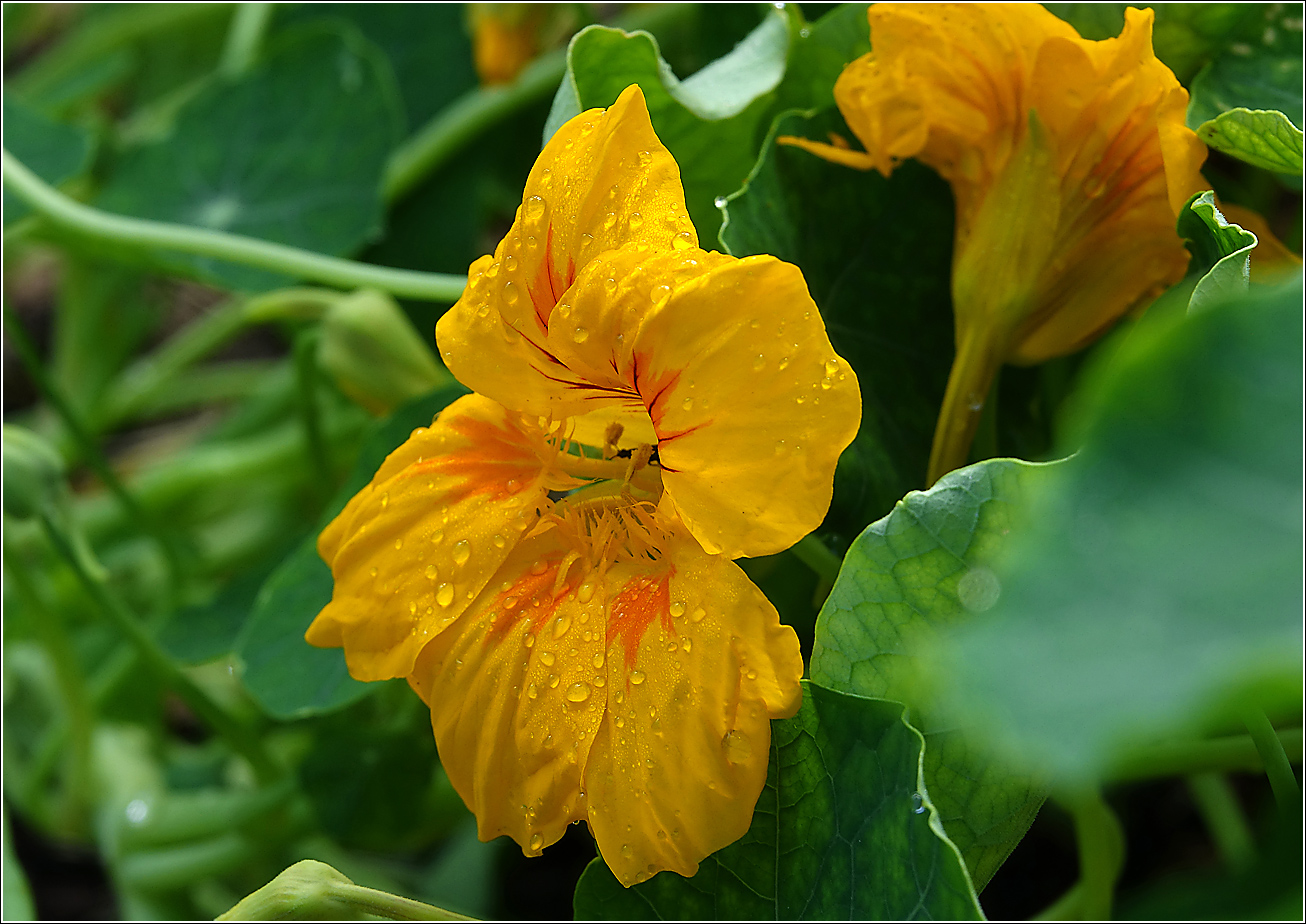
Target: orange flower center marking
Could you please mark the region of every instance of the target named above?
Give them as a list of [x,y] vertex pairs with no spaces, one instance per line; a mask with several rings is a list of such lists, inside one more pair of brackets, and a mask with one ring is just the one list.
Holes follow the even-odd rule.
[[546,334],[551,315],[562,295],[574,282],[576,275],[575,259],[569,255],[566,275],[562,276],[557,272],[552,254],[553,230],[551,222],[546,233],[545,254],[535,278],[528,288],[535,311],[535,316],[541,332]]
[[639,645],[652,622],[660,618],[663,629],[669,634],[675,634],[670,612],[669,582],[675,570],[672,566],[659,576],[640,575],[632,579],[613,600],[609,608],[606,639],[609,646],[616,640],[620,640],[624,650],[624,663],[628,670],[636,665]]
[[492,500],[500,500],[518,493],[540,476],[544,466],[523,432],[510,423],[500,426],[484,420],[462,417],[451,420],[450,427],[467,440],[467,444],[441,455],[415,464],[408,469],[409,477],[433,472],[462,479],[461,484],[448,490],[445,496],[447,503],[457,503],[477,495],[486,495]]
[[501,639],[510,629],[524,618],[530,618],[530,631],[537,634],[569,594],[570,588],[567,584],[557,585],[560,558],[539,562],[498,595],[491,608],[491,626],[485,640],[487,646]]

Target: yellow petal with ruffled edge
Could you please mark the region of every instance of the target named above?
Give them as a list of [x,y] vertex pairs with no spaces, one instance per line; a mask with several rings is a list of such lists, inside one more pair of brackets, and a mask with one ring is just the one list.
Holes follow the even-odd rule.
[[860,394],[855,373],[835,352],[799,269],[767,255],[742,259],[696,250],[649,256],[626,250],[603,255],[584,271],[573,288],[567,326],[551,326],[545,344],[561,367],[552,411],[559,416],[608,407],[617,419],[651,422],[659,453],[666,509],[677,514],[707,551],[732,557],[768,555],[785,549],[820,524],[830,502],[835,463],[860,426]]
[[570,821],[588,819],[606,861],[627,886],[665,868],[690,876],[704,857],[743,835],[765,780],[769,753],[770,719],[792,716],[799,706],[803,666],[796,634],[780,622],[774,608],[733,562],[705,554],[679,526],[664,520],[660,559],[618,562],[601,575],[572,567],[567,544],[552,530],[524,540],[460,620],[423,650],[409,682],[429,705],[440,757],[455,788],[475,814],[483,841],[507,833],[531,856],[559,839]]
[[697,247],[697,238],[685,207],[678,166],[654,133],[641,90],[633,84],[606,110],[588,110],[565,123],[544,148],[531,171],[515,221],[492,256],[481,257],[470,267],[468,286],[462,298],[437,323],[437,342],[448,369],[465,385],[520,410],[548,414],[548,390],[557,368],[542,343],[557,305],[584,266],[602,252],[628,246],[654,252]]
[[794,631],[780,623],[774,607],[733,562],[704,553],[691,538],[681,535],[669,540],[662,569],[624,565],[611,570],[606,586],[614,593],[608,607],[608,710],[584,768],[590,825],[605,863],[627,887],[665,869],[692,877],[703,858],[737,840],[748,830],[756,802],[765,782],[770,752],[770,720],[795,715],[801,699],[802,658]]
[[305,634],[309,643],[322,647],[343,646],[350,674],[361,681],[407,676],[424,644],[452,625],[500,567],[525,530],[535,523],[550,486],[540,454],[546,450],[542,437],[497,403],[471,394],[446,407],[429,429],[419,429],[386,459],[370,484],[353,498],[319,537],[318,552],[331,568],[335,584],[331,603],[320,612]]
[[567,567],[567,548],[550,532],[524,540],[454,627],[425,647],[408,681],[430,707],[440,759],[454,787],[477,818],[479,837],[485,841],[507,833],[531,856],[559,839],[571,821],[585,818],[586,805],[581,795],[584,765],[605,709],[603,598],[558,581],[559,567]]

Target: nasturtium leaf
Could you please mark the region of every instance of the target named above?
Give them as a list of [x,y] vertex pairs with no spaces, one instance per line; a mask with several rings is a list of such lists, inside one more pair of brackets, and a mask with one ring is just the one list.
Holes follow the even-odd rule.
[[922,738],[904,719],[902,705],[836,693],[807,682],[800,711],[794,718],[772,722],[772,759],[750,830],[740,840],[705,859],[692,879],[666,871],[624,890],[600,858],[589,864],[576,887],[575,910],[577,919],[977,919],[982,916],[969,880],[954,846],[944,837],[919,772]]
[[724,249],[733,255],[771,254],[800,267],[838,353],[852,364],[862,389],[863,419],[859,435],[839,461],[832,512],[824,530],[842,533],[847,541],[884,514],[909,491],[923,486],[932,438],[953,355],[953,324],[949,286],[953,227],[953,202],[946,183],[915,161],[902,164],[890,178],[830,163],[797,148],[775,144],[776,135],[797,135],[826,141],[830,132],[852,137],[836,109],[817,114],[788,113],[778,118],[744,187],[727,199],[721,239]]
[[1048,10],[1073,25],[1083,38],[1097,41],[1118,37],[1124,26],[1125,9],[1131,6],[1152,8],[1156,16],[1153,28],[1153,47],[1158,58],[1172,70],[1185,86],[1203,64],[1234,45],[1250,54],[1251,42],[1262,44],[1267,23],[1267,4],[1233,3],[1170,3],[1148,4],[1104,3],[1044,3]]
[[1257,708],[1274,718],[1300,713],[1302,669],[1302,285],[1300,276],[1289,285],[1249,293],[1190,314],[1171,314],[1139,324],[1084,384],[1070,442],[1079,452],[1043,479],[999,568],[1000,597],[989,618],[958,628],[924,648],[929,675],[957,720],[982,729],[972,738],[1072,785],[1094,777],[1133,747],[1160,737],[1194,735]]
[[[57,186],[82,174],[89,167],[92,151],[92,137],[82,128],[53,121],[6,94],[3,99],[4,145],[10,153],[50,185]],[[6,188],[3,194],[4,224],[9,225],[30,214],[30,207]]]
[[[316,649],[304,640],[305,631],[321,609],[330,602],[333,584],[330,569],[316,553],[317,532],[312,533],[284,560],[264,583],[235,645],[246,689],[269,715],[284,719],[331,712],[357,700],[376,688],[349,678],[342,649]],[[429,425],[436,414],[466,390],[453,384],[406,403],[379,425],[363,446],[353,473],[334,498],[321,525],[325,524],[341,510],[352,495],[368,483],[386,456],[406,440],[414,428]]]
[[1199,72],[1192,82],[1187,121],[1189,127],[1196,129],[1217,117],[1220,113],[1239,108],[1254,110],[1279,110],[1300,130],[1303,126],[1303,62],[1299,43],[1296,49],[1283,54],[1273,54],[1257,48],[1253,53],[1241,54],[1232,51],[1221,54]]
[[1189,311],[1196,310],[1247,291],[1250,284],[1250,253],[1259,243],[1255,235],[1235,224],[1229,223],[1215,205],[1213,192],[1206,191],[1191,198],[1177,220],[1177,229],[1193,256],[1192,263],[1201,276],[1189,299]]
[[1030,485],[1056,466],[996,458],[949,474],[928,491],[908,494],[887,516],[868,527],[848,550],[838,579],[818,618],[810,671],[813,682],[841,692],[902,702],[910,707],[911,722],[925,735],[924,773],[926,785],[948,834],[960,850],[977,888],[981,890],[1027,831],[1044,798],[1044,790],[1029,777],[1010,772],[979,751],[918,697],[913,652],[922,639],[978,618],[995,603],[999,584],[990,566],[1010,540]]
[[1284,113],[1274,110],[1251,110],[1244,108],[1236,108],[1224,112],[1213,119],[1203,123],[1196,130],[1199,138],[1211,147],[1258,167],[1280,173],[1300,175],[1303,169],[1303,132],[1290,121]]
[[777,89],[775,113],[791,109],[823,109],[835,105],[833,90],[835,81],[848,64],[870,51],[869,26],[866,3],[849,3],[839,5],[812,24],[800,26],[793,37],[784,79]]
[[159,631],[158,639],[163,648],[174,658],[186,664],[198,664],[231,653],[262,588],[280,557],[270,557],[269,561],[233,578],[207,603],[188,606],[174,613]]
[[[397,140],[402,117],[390,67],[377,49],[343,23],[317,23],[288,31],[249,74],[234,82],[214,81],[181,110],[167,139],[127,151],[108,180],[97,204],[107,211],[243,234],[333,255],[350,253],[379,233],[382,219],[381,179],[388,155]],[[259,291],[285,282],[276,274],[199,257],[158,255],[165,266],[233,288]]]
[[406,112],[409,132],[417,129],[442,109],[478,84],[466,22],[466,10],[462,4],[351,3],[305,4],[288,9],[284,15],[289,24],[328,18],[340,18],[348,21],[385,54],[393,70]]
[[545,129],[545,141],[568,119],[587,109],[610,106],[627,86],[638,83],[643,90],[654,128],[679,165],[689,211],[702,241],[713,241],[721,219],[713,200],[737,189],[755,161],[757,140],[764,130],[773,91],[783,77],[789,42],[790,18],[779,10],[769,15],[735,50],[681,82],[661,58],[656,38],[645,32],[630,33],[600,25],[589,26],[573,37],[567,53],[568,66]]
[[833,83],[847,64],[870,49],[864,4],[849,4],[831,11],[814,24],[806,25],[796,7],[768,12],[760,25],[729,53],[681,82],[661,58],[656,41],[644,32],[631,34],[600,26],[592,26],[576,34],[568,51],[568,69],[556,95],[544,133],[545,142],[568,119],[588,108],[609,106],[626,86],[637,82],[644,91],[655,130],[679,163],[689,210],[703,246],[711,249],[722,220],[715,202],[738,189],[754,166],[761,137],[775,115],[784,109],[820,109],[833,106]]

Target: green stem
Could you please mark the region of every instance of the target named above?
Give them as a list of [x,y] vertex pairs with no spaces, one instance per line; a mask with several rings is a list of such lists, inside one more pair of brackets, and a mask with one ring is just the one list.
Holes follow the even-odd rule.
[[1190,792],[1224,862],[1234,871],[1247,869],[1254,857],[1252,832],[1236,795],[1227,778],[1222,773],[1202,773],[1190,776],[1187,781]]
[[1079,855],[1080,873],[1078,882],[1068,893],[1036,918],[1042,920],[1109,920],[1111,913],[1115,888],[1124,860],[1124,836],[1119,820],[1097,790],[1062,795],[1058,800],[1071,814],[1074,821]]
[[145,421],[198,407],[244,398],[259,391],[269,378],[276,375],[281,366],[281,360],[235,360],[203,366],[180,372],[166,387],[135,406],[133,419]]
[[239,3],[236,7],[223,50],[219,70],[227,79],[234,79],[246,73],[256,60],[268,27],[274,7],[273,3]]
[[1301,798],[1297,782],[1283,745],[1268,718],[1259,710],[1250,710],[1244,717],[1244,722],[1263,762],[1276,800],[1282,810],[1295,810],[1300,806]]
[[460,298],[466,277],[387,268],[319,254],[263,240],[201,228],[115,215],[78,203],[43,182],[7,150],[3,150],[3,176],[5,186],[50,222],[67,230],[96,239],[148,250],[158,249],[225,260],[348,289],[370,287],[411,299],[450,303]]
[[436,921],[455,921],[471,919],[419,901],[353,884],[335,886],[336,895],[364,913],[376,915],[389,920]]
[[194,712],[249,762],[259,778],[266,781],[278,778],[282,773],[253,732],[232,717],[201,688],[185,675],[152,636],[100,578],[90,572],[75,550],[73,540],[62,524],[47,513],[40,517],[49,539],[89,595],[133,645],[146,663],[156,672],[167,686],[176,692]]
[[142,532],[154,538],[159,545],[169,566],[174,587],[179,580],[182,569],[180,555],[165,531],[149,516],[119,479],[98,445],[70,403],[42,365],[34,345],[6,301],[3,307],[3,323],[22,364],[45,399],[54,407],[87,463],[117,500]]
[[294,356],[300,413],[304,429],[305,448],[310,466],[316,471],[316,493],[321,494],[330,488],[332,478],[329,457],[323,437],[317,397],[317,349],[321,333],[320,328],[314,327],[299,331],[294,340]]
[[993,381],[1001,362],[995,350],[990,331],[977,325],[960,337],[936,426],[927,472],[926,487],[931,487],[944,475],[965,465],[984,406],[989,397]]
[[[86,682],[64,625],[62,615],[55,609],[46,606],[21,564],[14,561],[6,547],[3,554],[5,581],[11,581],[32,609],[32,622],[53,663],[57,680],[67,708],[67,730],[71,735],[71,747],[68,754],[71,764],[67,782],[75,812],[88,812],[92,804],[91,743],[94,721],[94,711]],[[44,773],[36,774],[41,768],[34,763],[33,769],[39,781],[44,778]]]
[[[560,49],[539,57],[509,85],[472,89],[438,113],[394,151],[387,166],[383,189],[386,201],[392,203],[408,194],[426,177],[438,169],[489,127],[524,108],[553,94],[567,71],[566,50]],[[644,30],[656,33],[678,21],[698,13],[693,4],[666,3],[628,11],[614,20],[612,25],[628,31]]]
[[841,559],[813,534],[809,534],[789,549],[800,561],[809,566],[823,581],[832,585],[837,578],[842,564]]
[[129,419],[150,403],[157,400],[169,391],[174,377],[186,368],[228,342],[249,324],[244,300],[234,299],[220,305],[186,327],[147,357],[138,361],[126,370],[112,386],[104,401],[106,427]]
[[[1118,782],[1207,772],[1262,771],[1266,765],[1255,741],[1250,736],[1242,735],[1187,742],[1168,742],[1137,751],[1113,766],[1106,775],[1107,781]],[[1303,752],[1303,729],[1281,729],[1277,734],[1280,749],[1290,753],[1299,761]]]

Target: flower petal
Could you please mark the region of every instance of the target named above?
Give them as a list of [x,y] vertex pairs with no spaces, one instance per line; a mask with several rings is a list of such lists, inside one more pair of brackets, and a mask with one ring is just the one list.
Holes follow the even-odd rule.
[[792,716],[800,704],[803,665],[796,634],[780,622],[773,606],[732,561],[705,554],[691,538],[673,537],[659,566],[616,566],[608,575],[608,712],[590,751],[584,777],[591,827],[603,858],[621,882],[628,886],[665,869],[692,877],[702,859],[746,833],[766,777],[770,750],[770,719]]
[[530,856],[561,838],[569,822],[586,817],[581,774],[604,711],[606,675],[602,669],[604,641],[603,597],[558,582],[559,567],[567,567],[566,549],[553,531],[526,539],[514,549],[495,578],[455,625],[424,648],[409,681],[431,708],[432,724],[441,760],[456,790],[477,817],[479,838],[486,841],[506,833]]
[[353,498],[319,537],[319,553],[331,567],[335,583],[332,600],[308,629],[305,639],[318,646],[343,646],[351,675],[365,681],[408,675],[422,646],[453,623],[499,568],[523,532],[534,523],[548,490],[540,454],[542,440],[499,404],[477,395],[468,395],[448,406],[427,429],[419,429],[387,459],[369,484]]
[[545,146],[529,176],[515,222],[494,253],[471,264],[467,291],[437,325],[437,338],[443,358],[453,374],[470,388],[520,410],[545,414],[556,363],[542,343],[557,305],[585,265],[602,252],[630,245],[660,252],[697,247],[697,239],[686,209],[678,166],[654,133],[641,90],[633,84],[606,110],[590,110],[568,121]]

